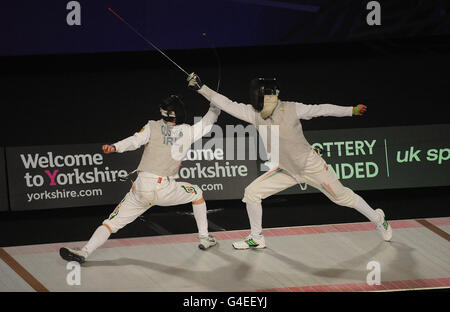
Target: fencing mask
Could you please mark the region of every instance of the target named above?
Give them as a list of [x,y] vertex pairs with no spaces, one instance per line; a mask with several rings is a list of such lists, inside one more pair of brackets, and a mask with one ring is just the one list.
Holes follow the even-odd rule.
[[173,118],[177,118],[175,124],[181,124],[186,122],[186,115],[185,106],[179,96],[175,95],[170,95],[168,98],[164,99],[160,107],[160,111],[163,119],[167,122],[173,122]]
[[274,110],[278,104],[278,100],[279,88],[276,78],[256,78],[251,81],[250,86],[250,100],[253,107],[260,113],[262,118],[265,119],[271,116]]

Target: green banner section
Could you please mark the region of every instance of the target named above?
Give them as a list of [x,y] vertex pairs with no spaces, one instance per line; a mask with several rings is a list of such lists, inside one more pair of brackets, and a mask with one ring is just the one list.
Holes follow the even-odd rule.
[[[322,156],[329,166],[333,170],[344,185],[354,190],[369,190],[424,187],[445,186],[450,185],[450,124],[433,125],[369,128],[335,130],[305,131],[305,136],[312,146],[320,149]],[[316,192],[314,188],[308,187],[304,190],[297,186],[285,191],[282,194],[288,194],[306,192]]]

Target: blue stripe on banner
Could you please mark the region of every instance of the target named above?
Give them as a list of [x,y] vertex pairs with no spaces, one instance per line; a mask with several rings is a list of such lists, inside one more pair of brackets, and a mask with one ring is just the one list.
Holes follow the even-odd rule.
[[296,4],[284,2],[278,2],[266,0],[233,0],[231,1],[237,2],[251,4],[262,6],[267,6],[275,8],[289,9],[293,10],[302,11],[314,12],[314,13],[319,11],[320,7],[312,5]]

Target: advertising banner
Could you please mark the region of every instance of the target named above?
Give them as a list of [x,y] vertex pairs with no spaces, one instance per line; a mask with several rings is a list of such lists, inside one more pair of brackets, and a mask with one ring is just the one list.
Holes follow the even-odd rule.
[[[423,187],[444,186],[450,185],[450,124],[434,125],[389,127],[336,130],[305,131],[305,136],[312,146],[320,149],[322,156],[329,166],[333,170],[344,185],[354,190],[370,190]],[[305,190],[296,185],[283,193],[317,192],[314,188],[309,187]]]
[[120,154],[114,154],[104,155],[101,149],[101,144],[86,144],[84,145],[69,145],[47,146],[14,147],[7,148],[6,153],[8,166],[9,190],[11,210],[47,209],[52,208],[104,205],[119,203],[132,184],[118,180],[137,167],[141,150]]
[[193,144],[187,154],[183,162],[179,172],[180,180],[198,185],[204,191],[204,199],[209,200],[238,199],[243,197],[245,187],[258,176],[256,156],[254,160],[250,156],[249,150],[256,148],[245,136],[237,139],[233,137],[225,137],[225,139],[209,139],[204,138],[201,140],[202,144]]
[[[323,158],[345,186],[355,190],[377,190],[388,189],[445,186],[450,185],[450,124],[434,125],[311,131],[305,131],[305,136],[312,146],[319,149]],[[138,166],[143,149],[120,154],[116,153],[106,155],[101,152],[101,144],[15,147],[6,148],[6,155],[10,205],[12,210],[24,210],[107,205],[119,203],[131,187],[131,181],[119,181]],[[198,185],[203,191],[205,200],[242,199],[245,187],[260,175],[265,173],[259,159],[265,153],[256,149],[256,141],[254,136],[221,136],[212,138],[203,138],[191,146],[181,164],[178,180]],[[303,185],[296,185],[278,194],[293,194],[319,192],[313,188]],[[6,182],[4,178],[0,180],[0,191],[4,189]],[[0,200],[7,203],[7,197],[0,194]],[[6,211],[7,204],[2,204],[1,209]],[[4,169],[4,159],[0,166]]]
[[[119,154],[115,153],[106,155],[102,153],[100,144],[14,147],[7,148],[8,170],[11,204],[11,210],[49,209],[56,208],[90,206],[115,204],[121,201],[132,185],[130,180],[124,182],[119,179],[125,177],[138,166],[143,149]],[[233,156],[226,159],[226,149],[229,144],[235,144],[235,139],[227,138],[214,145],[214,139],[209,140],[205,139],[200,140],[189,149],[180,167],[178,180],[198,185],[203,190],[205,199],[233,199],[242,198],[245,186],[257,176],[256,160],[241,160]],[[245,149],[248,149],[247,139],[244,138]]]

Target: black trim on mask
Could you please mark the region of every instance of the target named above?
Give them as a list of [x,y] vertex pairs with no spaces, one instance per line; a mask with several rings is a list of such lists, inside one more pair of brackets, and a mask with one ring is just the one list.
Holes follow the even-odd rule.
[[250,101],[251,105],[256,109],[254,110],[261,111],[264,107],[264,95],[277,95],[279,88],[278,82],[276,78],[253,78],[250,83]]
[[175,114],[176,122],[176,124],[182,124],[186,122],[186,118],[187,114],[186,113],[185,106],[180,96],[176,95],[170,95],[169,97],[165,98],[160,106],[160,109],[167,111],[168,116],[164,116],[162,115],[163,120],[167,121],[168,122],[172,122],[174,118],[169,116]]

